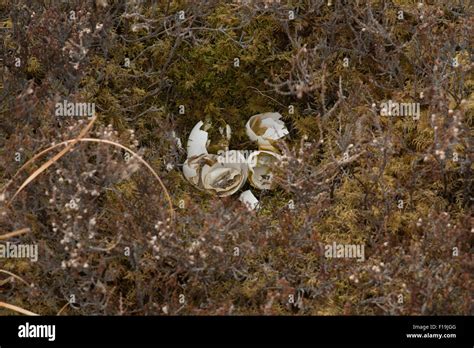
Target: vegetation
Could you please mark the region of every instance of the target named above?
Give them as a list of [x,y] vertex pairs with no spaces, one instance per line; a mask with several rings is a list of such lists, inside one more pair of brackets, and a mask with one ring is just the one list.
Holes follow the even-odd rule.
[[[377,0],[350,2],[338,0],[252,1],[43,1],[3,0],[0,5],[0,242],[39,245],[38,262],[11,258],[0,259],[0,301],[43,315],[262,314],[277,315],[472,314],[472,144],[473,106],[472,5],[465,1],[441,1]],[[184,146],[191,130],[199,120],[210,120],[216,130],[226,123],[233,129],[231,149],[253,148],[244,131],[249,116],[265,112],[281,112],[290,132],[280,146],[285,161],[277,170],[278,189],[254,192],[261,204],[259,212],[249,211],[233,196],[218,199],[192,187],[184,178],[180,169],[187,156]],[[55,105],[64,101],[95,103],[94,118],[56,116]],[[365,260],[325,257],[325,246],[335,243],[365,245]],[[381,104],[388,101],[419,104],[420,116],[381,116]],[[136,152],[150,168],[117,144]],[[13,310],[0,307],[0,315],[15,314]],[[79,140],[68,145],[55,145],[73,138]]]

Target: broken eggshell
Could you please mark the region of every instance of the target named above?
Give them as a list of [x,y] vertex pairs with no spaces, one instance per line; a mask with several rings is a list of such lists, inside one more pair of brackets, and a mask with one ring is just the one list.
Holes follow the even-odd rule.
[[259,206],[259,202],[258,200],[250,190],[245,190],[247,191],[242,192],[240,196],[239,195],[239,200],[246,206],[248,210],[258,210]]
[[[272,167],[282,160],[274,146],[274,142],[286,135],[288,131],[279,113],[263,113],[251,117],[246,125],[247,133],[251,140],[257,141],[260,150],[253,152],[247,159],[244,151],[228,150],[228,145],[231,135],[231,128],[227,125],[218,128],[222,140],[216,142],[210,147],[210,137],[213,136],[211,123],[200,121],[193,128],[190,134],[187,145],[188,158],[183,165],[183,173],[186,179],[199,189],[204,190],[221,197],[232,195],[242,187],[248,178],[252,186],[261,189],[272,189],[276,186],[273,181]],[[240,197],[243,199],[249,198],[254,204],[255,202],[247,192]],[[219,155],[213,154],[215,149]],[[209,154],[208,149],[213,153]],[[226,151],[221,149],[226,147]]]
[[192,129],[187,142],[187,150],[188,158],[202,154],[214,153],[218,150],[227,149],[228,147],[231,136],[231,127],[224,123],[222,127],[219,127],[218,132],[210,121],[199,121]]
[[266,190],[275,188],[275,183],[273,182],[273,178],[272,167],[278,164],[281,160],[281,156],[275,152],[263,150],[261,151],[255,151],[248,157],[247,161],[249,169],[249,180],[252,186],[261,190],[266,189]]
[[204,125],[204,121],[199,121],[192,129],[188,139],[187,146],[187,152],[188,158],[204,154],[208,154],[207,147],[209,144],[208,136],[208,132],[202,129]]
[[281,114],[275,112],[273,113],[263,113],[252,116],[248,121],[246,125],[246,132],[250,139],[257,142],[260,149],[275,151],[276,149],[272,144],[289,133],[284,122],[280,120],[282,116]]
[[[189,158],[186,161],[183,165],[183,173],[187,180],[199,189],[204,190],[221,197],[232,195],[244,185],[247,179],[248,173],[247,165],[244,157],[238,151],[227,151],[221,156],[210,154],[203,154]],[[228,161],[227,158],[238,158],[238,161]]]
[[206,162],[212,161],[214,155],[206,154],[200,154],[202,155],[193,156],[188,158],[183,165],[183,173],[186,179],[196,187],[202,189],[202,185],[200,185],[201,170],[203,166]]

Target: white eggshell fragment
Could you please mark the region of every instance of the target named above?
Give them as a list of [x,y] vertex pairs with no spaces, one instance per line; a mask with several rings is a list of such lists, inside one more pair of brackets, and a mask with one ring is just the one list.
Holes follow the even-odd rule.
[[214,155],[204,154],[199,155],[191,157],[187,159],[183,165],[183,173],[186,179],[190,182],[196,187],[201,188],[200,183],[201,169],[206,159],[211,160]]
[[246,182],[248,175],[248,169],[246,159],[237,151],[231,150],[233,151],[227,151],[217,157],[217,161],[211,166],[204,166],[201,175],[204,189],[205,189],[222,197],[231,195],[241,188]]
[[258,200],[250,190],[249,190],[242,192],[238,199],[243,203],[244,203],[248,210],[258,210],[259,206],[259,202]]
[[181,139],[176,135],[175,131],[172,131],[171,134],[172,137],[175,141],[178,148],[181,149],[183,148],[182,145]]
[[[231,134],[231,128],[226,124],[217,129],[223,139],[210,146],[210,136],[215,137],[207,132],[213,125],[209,122],[199,121],[193,128],[190,134],[187,145],[188,158],[183,165],[183,173],[186,179],[197,188],[222,197],[231,195],[237,192],[245,183],[248,178],[251,185],[261,190],[274,188],[272,168],[280,162],[281,158],[274,145],[276,141],[287,135],[288,131],[279,113],[263,113],[251,117],[246,125],[246,132],[250,139],[258,143],[259,151],[254,152],[247,158],[248,151],[227,150]],[[257,200],[250,191],[246,191],[238,198],[251,204],[251,209],[256,209]],[[209,153],[208,149],[212,152],[217,151],[218,155]]]
[[261,190],[266,189],[272,189],[276,186],[273,182],[273,178],[272,167],[278,164],[281,160],[281,156],[275,152],[262,150],[263,151],[255,151],[249,156],[247,160],[249,168],[249,180],[252,186]]
[[202,154],[208,154],[207,148],[208,144],[208,132],[200,129],[204,126],[204,121],[200,121],[195,125],[190,134],[188,139],[187,146],[187,152],[188,158],[195,156],[198,156]]
[[[246,182],[248,175],[248,169],[244,157],[236,151],[229,151],[220,156],[212,154],[204,154],[188,158],[183,165],[183,173],[186,179],[199,189],[202,189],[222,197],[231,195],[241,188]],[[236,158],[238,160],[228,160]]]
[[226,123],[225,127],[220,127],[219,130],[220,134],[225,137],[225,139],[229,141],[231,138],[231,127],[227,124]]
[[284,122],[280,120],[282,115],[278,113],[263,113],[252,116],[246,124],[246,133],[252,141],[258,142],[260,148],[265,149],[274,149],[273,144],[271,144],[289,133]]

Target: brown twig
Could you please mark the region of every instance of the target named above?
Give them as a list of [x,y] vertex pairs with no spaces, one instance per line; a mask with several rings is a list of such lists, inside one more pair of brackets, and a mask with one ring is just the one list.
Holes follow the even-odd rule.
[[15,231],[7,233],[0,235],[0,240],[5,240],[20,235],[31,232],[30,228],[22,228],[22,229]]

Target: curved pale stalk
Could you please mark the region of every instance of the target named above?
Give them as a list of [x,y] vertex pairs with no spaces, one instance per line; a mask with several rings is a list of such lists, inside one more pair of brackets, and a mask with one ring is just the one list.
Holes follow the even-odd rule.
[[[87,142],[104,143],[116,146],[132,154],[132,156],[137,158],[152,174],[157,180],[162,188],[167,199],[170,207],[170,214],[172,219],[174,219],[174,211],[172,201],[167,189],[161,179],[158,175],[153,169],[145,160],[132,150],[125,146],[116,142],[109,140],[93,138],[76,138],[76,139],[64,141],[54,145],[42,151],[41,154],[44,154],[60,146],[65,145],[68,151],[71,147],[71,143],[83,142]],[[31,176],[22,184],[19,190],[15,194],[9,202],[8,205],[10,205],[13,200],[19,192],[37,177],[44,169],[37,173],[38,169],[34,174],[36,174],[30,181]],[[56,155],[52,158],[56,158],[55,161],[61,157]],[[63,153],[65,149],[59,153],[59,154]],[[47,163],[51,162],[50,159]],[[45,169],[48,167],[50,166],[46,166]],[[44,167],[43,165],[40,169]]]
[[13,273],[6,270],[0,269],[0,273],[3,273],[9,275],[9,276],[19,280],[25,284],[29,287],[31,285],[28,282],[19,276]]
[[62,150],[50,159],[36,170],[24,181],[20,187],[9,201],[7,207],[11,205],[11,203],[18,194],[31,182],[39,175],[53,164],[69,151],[81,138],[83,138],[92,127],[94,123],[98,116],[94,116],[93,118],[85,128],[81,130],[80,134],[75,139],[68,141],[68,145]]
[[39,314],[37,314],[28,310],[22,308],[15,305],[10,304],[3,302],[0,301],[0,307],[6,308],[17,312],[25,315],[32,316],[39,316]]
[[7,233],[0,235],[0,240],[4,240],[7,239],[20,235],[27,233],[28,233],[31,231],[30,228],[26,227],[19,230]]

